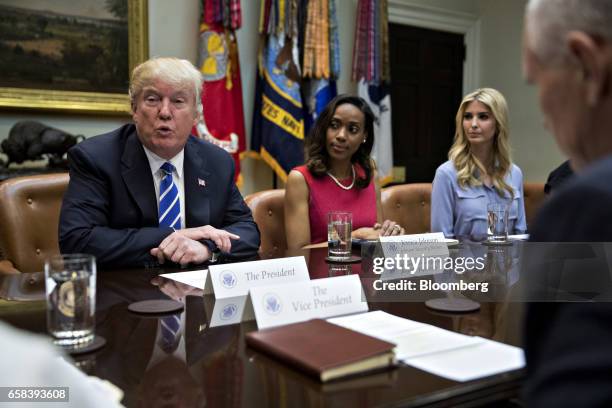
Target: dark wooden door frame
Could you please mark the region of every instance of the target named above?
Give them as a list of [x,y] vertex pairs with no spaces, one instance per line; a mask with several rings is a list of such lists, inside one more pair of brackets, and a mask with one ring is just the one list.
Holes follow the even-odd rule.
[[480,38],[481,24],[478,16],[473,14],[438,8],[425,5],[407,4],[402,0],[388,0],[388,14],[390,23],[400,24],[460,34],[464,35],[464,43],[466,47],[466,57],[464,65],[463,88],[463,94],[477,88],[480,83]]
[[[423,5],[406,4],[399,0],[389,0],[389,19],[390,23],[420,28],[432,29],[438,32],[461,34],[465,48],[465,61],[463,65],[463,71],[461,95],[475,88],[478,82],[479,78],[480,22],[475,15],[436,8]],[[396,168],[396,182],[398,176],[407,171],[407,181],[428,181],[429,175],[432,171],[432,163],[426,164],[412,158],[401,161],[395,153],[396,159],[394,164]],[[447,149],[448,140],[438,140],[435,145],[443,144],[443,150]],[[443,155],[438,152],[433,156],[441,156],[433,161],[438,161],[445,157],[446,151]],[[457,99],[459,95],[456,88],[452,99]],[[428,143],[426,138],[421,144],[421,149]],[[398,142],[394,133],[394,145],[398,146]],[[393,118],[400,112],[395,108]],[[432,155],[431,147],[424,147]],[[402,165],[408,165],[412,169],[404,169]],[[451,134],[448,139],[453,139]],[[446,111],[445,116],[450,115]],[[449,132],[450,129],[443,132]]]

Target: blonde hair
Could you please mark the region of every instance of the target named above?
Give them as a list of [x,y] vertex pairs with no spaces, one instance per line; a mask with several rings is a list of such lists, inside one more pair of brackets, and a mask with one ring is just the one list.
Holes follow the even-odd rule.
[[201,73],[196,69],[192,63],[187,60],[170,57],[155,57],[144,62],[135,67],[131,76],[129,90],[130,101],[133,109],[137,98],[145,87],[153,84],[156,80],[160,80],[168,84],[178,88],[190,88],[194,90],[196,107],[198,114],[202,112],[201,92],[203,81]]
[[[464,97],[456,114],[456,129],[453,144],[449,151],[449,159],[454,165],[457,171],[458,184],[463,188],[482,185],[482,180],[476,175],[478,170],[480,174],[489,173],[492,179],[493,185],[498,194],[502,197],[504,189],[514,196],[514,189],[503,180],[512,167],[509,144],[508,109],[504,96],[497,90],[490,88],[480,88]],[[475,100],[484,104],[491,111],[496,123],[496,129],[493,141],[493,169],[487,169],[473,154],[463,126],[464,115],[468,105]]]

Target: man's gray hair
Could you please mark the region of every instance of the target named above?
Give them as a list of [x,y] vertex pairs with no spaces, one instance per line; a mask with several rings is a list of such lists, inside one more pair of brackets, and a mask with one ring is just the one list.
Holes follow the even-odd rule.
[[577,30],[608,41],[612,41],[612,0],[530,0],[527,6],[526,17],[529,46],[541,60],[551,63],[567,62],[569,56],[565,41],[567,35],[570,31]]
[[132,73],[129,90],[130,101],[133,107],[137,99],[144,87],[152,85],[157,79],[178,88],[190,88],[194,90],[195,100],[197,111],[200,115],[202,111],[201,93],[203,81],[202,75],[194,65],[187,60],[170,57],[156,57],[148,60],[135,67]]

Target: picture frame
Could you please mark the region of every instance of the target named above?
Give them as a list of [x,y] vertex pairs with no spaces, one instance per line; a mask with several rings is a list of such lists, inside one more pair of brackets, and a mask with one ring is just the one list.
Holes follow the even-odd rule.
[[[114,92],[98,92],[76,91],[61,89],[41,89],[22,87],[0,87],[0,109],[56,111],[67,113],[98,114],[111,115],[125,115],[130,113],[130,107],[126,84],[124,93]],[[128,43],[128,65],[127,79],[135,66],[148,58],[148,0],[123,0],[127,3]],[[124,66],[126,61],[120,61]],[[125,8],[125,2],[121,5]]]

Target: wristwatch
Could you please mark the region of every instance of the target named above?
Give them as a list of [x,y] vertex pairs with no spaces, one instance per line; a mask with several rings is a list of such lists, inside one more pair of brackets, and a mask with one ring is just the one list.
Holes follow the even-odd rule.
[[218,248],[213,249],[215,250],[211,250],[211,258],[207,261],[210,263],[215,263],[219,260],[221,252]]
[[210,259],[206,262],[211,263],[216,263],[219,259],[221,255],[221,252],[214,242],[211,240],[203,240],[202,243],[203,244],[208,248],[211,255]]

